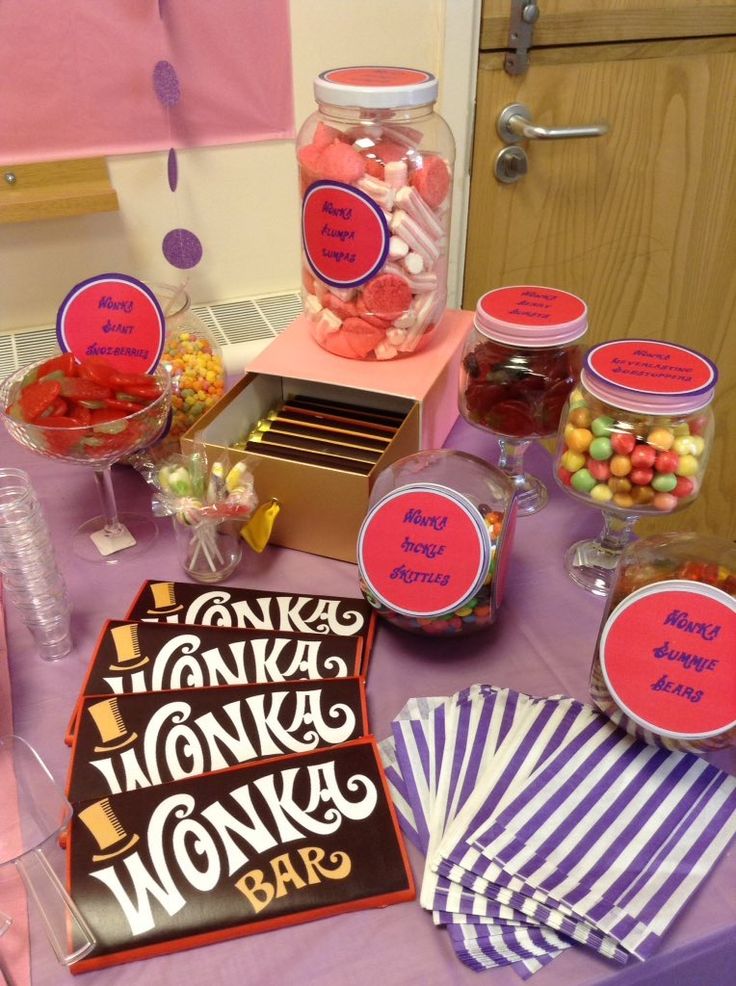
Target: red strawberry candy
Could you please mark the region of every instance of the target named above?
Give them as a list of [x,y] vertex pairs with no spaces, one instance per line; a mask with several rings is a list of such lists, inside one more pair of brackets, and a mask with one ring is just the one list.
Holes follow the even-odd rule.
[[319,157],[318,173],[321,178],[350,184],[356,182],[365,175],[366,165],[364,158],[349,145],[336,141],[322,150]]
[[328,125],[320,120],[317,124],[312,141],[313,146],[321,150],[333,143],[336,140],[340,140],[342,136],[341,132],[337,129]]
[[345,319],[340,333],[353,351],[353,358],[366,359],[376,346],[385,336],[385,330],[374,326],[362,319],[357,317]]
[[325,296],[323,302],[323,307],[329,309],[341,319],[345,319],[350,317],[354,317],[357,313],[356,306],[353,302],[342,300],[336,296],[328,292]]
[[417,189],[423,200],[433,209],[438,208],[446,198],[450,188],[450,175],[445,161],[437,156],[424,156],[422,167],[413,172],[410,179],[410,184]]
[[384,274],[377,277],[367,284],[363,292],[363,300],[367,309],[379,317],[392,321],[403,313],[411,306],[412,294],[411,288],[407,280],[397,274]]

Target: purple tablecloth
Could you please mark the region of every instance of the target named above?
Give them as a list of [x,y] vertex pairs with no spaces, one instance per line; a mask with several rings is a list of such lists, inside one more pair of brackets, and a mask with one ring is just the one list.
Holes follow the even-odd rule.
[[[539,695],[565,693],[587,701],[587,675],[604,602],[569,583],[562,569],[562,553],[572,540],[597,532],[601,515],[577,506],[553,485],[548,454],[539,447],[529,451],[529,467],[551,487],[550,504],[539,514],[519,521],[504,606],[495,625],[483,635],[448,641],[418,638],[380,624],[368,680],[369,711],[373,731],[380,740],[389,733],[391,720],[410,696],[446,696],[471,683],[486,682]],[[494,986],[517,986],[522,981],[508,967],[476,975],[462,965],[453,954],[448,936],[434,927],[430,915],[413,902],[378,910],[359,912],[88,974],[97,986],[132,986],[142,980],[166,986],[254,981],[260,986],[331,984],[401,986],[488,982]],[[137,559],[123,557],[114,565],[84,563],[71,553],[71,535],[79,524],[98,511],[92,474],[85,469],[51,462],[26,452],[3,433],[0,437],[0,463],[29,471],[46,513],[72,600],[75,649],[67,659],[48,665],[35,654],[32,639],[8,604],[7,621],[15,731],[35,746],[60,784],[64,785],[70,752],[63,742],[64,731],[102,622],[107,618],[122,618],[143,579],[184,580],[176,559],[170,519],[160,521],[160,535],[154,548]],[[610,986],[729,986],[736,962],[736,850],[731,848],[672,927],[659,954],[648,962],[619,967],[579,947],[570,949],[532,978],[535,986],[590,986],[604,983]],[[228,583],[266,589],[357,596],[356,569],[353,565],[273,547],[258,556],[250,552]],[[32,983],[39,986],[68,982],[69,973],[56,963],[35,915],[31,915]],[[150,493],[140,476],[129,468],[116,468],[113,475],[119,502],[126,509],[149,510]],[[495,460],[497,453],[495,440],[458,422],[446,444]],[[711,758],[721,767],[736,774],[736,752]],[[421,874],[421,857],[410,846],[410,857],[417,875]]]

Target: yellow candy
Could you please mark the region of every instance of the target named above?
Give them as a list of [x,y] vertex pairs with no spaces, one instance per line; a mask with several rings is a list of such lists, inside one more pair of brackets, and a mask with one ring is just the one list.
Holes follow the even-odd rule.
[[666,428],[660,427],[652,430],[647,437],[647,444],[655,448],[660,451],[666,451],[672,448],[675,438],[672,432]]
[[568,449],[561,457],[560,461],[562,466],[570,472],[574,472],[581,468],[585,465],[586,460],[584,455],[578,452]]
[[587,451],[593,438],[592,432],[588,428],[580,427],[575,427],[570,436],[568,442],[568,446],[572,451],[580,453]]
[[690,477],[697,474],[699,467],[698,459],[692,454],[680,455],[678,466],[675,471],[677,475],[684,477]]
[[676,437],[673,446],[674,451],[680,456],[687,455],[693,455],[697,454],[695,450],[697,446],[695,440],[695,436],[686,435],[684,436]]
[[589,495],[595,500],[599,502],[606,502],[612,499],[614,494],[606,484],[600,483],[592,488]]

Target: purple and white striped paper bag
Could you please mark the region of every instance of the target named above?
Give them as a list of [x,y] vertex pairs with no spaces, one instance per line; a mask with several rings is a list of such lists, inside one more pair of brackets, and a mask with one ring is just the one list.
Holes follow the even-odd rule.
[[498,881],[497,867],[521,881],[525,890],[554,907],[563,906],[616,942],[628,953],[644,959],[655,952],[666,929],[704,879],[736,832],[736,780],[693,754],[670,752],[648,745],[625,734],[597,712],[589,727],[575,742],[552,758],[503,809],[485,830],[469,839],[476,862],[466,852],[460,865],[478,876]]
[[[514,692],[483,686],[473,686],[443,702],[420,700],[408,703],[393,725],[397,760],[408,779],[407,788],[409,799],[422,804],[422,837],[430,852],[441,839],[446,825],[474,790],[480,770],[511,731],[516,718],[528,713],[529,698]],[[492,916],[472,903],[472,894],[466,892],[465,912],[478,912],[476,917],[465,913],[433,912],[436,923],[458,922],[450,937],[460,958],[477,969],[512,963],[519,976],[526,978],[548,961],[567,943],[552,932],[539,929],[535,922],[509,908],[501,909]],[[424,879],[425,905],[432,910],[437,875],[427,868]],[[480,954],[477,930],[467,927],[468,948],[464,947],[465,925],[482,922],[495,924],[493,928],[483,929],[485,955]]]

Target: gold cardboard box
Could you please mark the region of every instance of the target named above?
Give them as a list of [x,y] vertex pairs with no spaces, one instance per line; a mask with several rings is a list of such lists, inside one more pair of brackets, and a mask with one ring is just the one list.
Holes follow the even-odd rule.
[[[257,494],[261,503],[275,496],[282,504],[273,532],[272,543],[307,552],[355,563],[358,531],[367,511],[371,488],[377,475],[391,462],[417,451],[421,448],[420,406],[418,402],[397,396],[324,383],[257,373],[248,373],[180,438],[182,450],[187,455],[193,451],[195,440],[204,442],[210,455],[228,453],[231,463],[246,457],[252,466]],[[256,453],[242,453],[228,446],[244,438],[260,418],[288,397],[296,394],[404,412],[406,417],[391,443],[368,475],[360,475],[328,467],[284,460]]]

